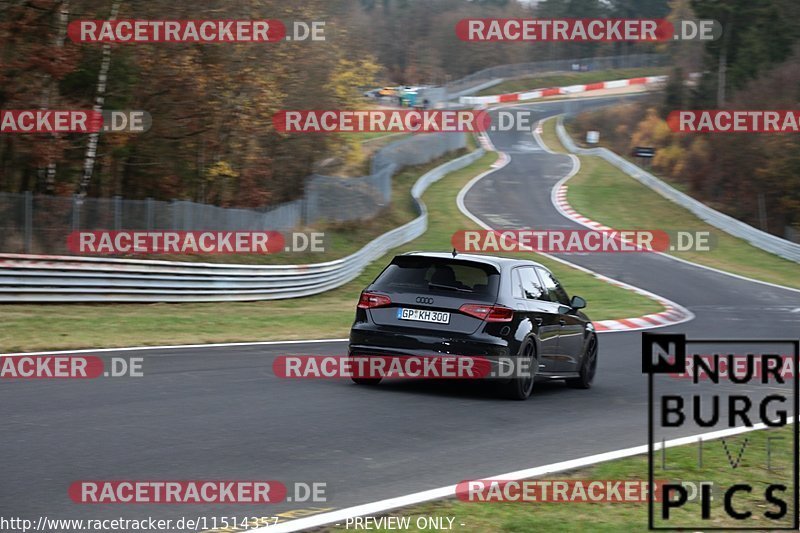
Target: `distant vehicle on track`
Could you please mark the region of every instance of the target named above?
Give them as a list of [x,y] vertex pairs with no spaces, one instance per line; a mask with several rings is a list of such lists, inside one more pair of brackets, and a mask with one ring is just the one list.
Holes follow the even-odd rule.
[[364,91],[363,96],[370,98],[380,100],[403,107],[418,107],[423,106],[427,107],[427,102],[421,96],[423,92],[429,86],[411,86],[410,85],[393,87],[387,86],[381,88]]
[[378,90],[378,95],[385,97],[394,97],[398,96],[399,88],[395,87],[387,87],[382,88]]

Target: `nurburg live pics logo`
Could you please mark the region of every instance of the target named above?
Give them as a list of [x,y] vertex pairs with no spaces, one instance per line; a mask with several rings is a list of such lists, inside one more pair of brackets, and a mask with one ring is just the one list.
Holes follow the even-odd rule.
[[[655,469],[654,452],[657,442],[661,444],[658,478],[670,478],[663,485],[663,497],[657,502],[648,496],[648,525],[650,530],[796,530],[800,524],[798,483],[800,479],[798,465],[798,407],[800,340],[687,340],[685,335],[642,333],[642,370],[648,377],[648,482],[653,487]],[[677,431],[692,434],[751,428],[759,423],[772,431],[793,423],[792,438],[785,432],[767,434],[763,442],[751,433],[736,430],[726,432],[724,437],[706,442],[697,438],[697,465],[692,465],[684,455],[669,468],[670,450],[664,448],[663,442]],[[698,499],[688,496],[687,486],[702,487]],[[698,480],[675,479],[677,470],[684,470],[683,477],[698,475]],[[687,353],[687,345],[698,345],[700,353]],[[689,372],[692,379],[674,379]]]

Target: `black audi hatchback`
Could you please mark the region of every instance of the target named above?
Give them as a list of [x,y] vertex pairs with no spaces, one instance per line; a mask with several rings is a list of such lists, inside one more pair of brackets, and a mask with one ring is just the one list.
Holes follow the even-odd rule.
[[[522,401],[530,396],[536,379],[565,380],[569,386],[586,389],[591,386],[596,371],[598,348],[597,338],[591,320],[580,310],[586,306],[586,301],[576,295],[570,299],[562,286],[547,268],[533,261],[484,255],[413,252],[397,256],[361,294],[349,340],[349,353],[351,357],[468,356],[490,361],[499,371],[504,366],[533,369],[525,372],[493,372],[493,376],[507,376],[500,381],[508,397]],[[373,385],[379,383],[382,378],[354,376],[355,383]]]

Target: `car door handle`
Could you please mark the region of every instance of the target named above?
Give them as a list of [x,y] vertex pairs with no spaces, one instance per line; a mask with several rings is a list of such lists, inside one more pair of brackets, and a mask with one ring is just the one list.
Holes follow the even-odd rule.
[[564,319],[560,319],[559,322],[560,325],[562,326],[566,325],[566,321]]
[[533,319],[537,325],[537,326],[541,326],[543,322],[543,319],[539,317],[537,317]]

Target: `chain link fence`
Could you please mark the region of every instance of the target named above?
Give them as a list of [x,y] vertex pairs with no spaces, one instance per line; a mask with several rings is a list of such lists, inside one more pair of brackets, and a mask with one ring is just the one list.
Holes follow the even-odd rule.
[[463,133],[441,133],[430,135],[414,135],[387,145],[376,152],[371,161],[370,175],[358,178],[343,178],[315,175],[307,182],[305,198],[305,220],[308,225],[324,221],[339,222],[372,218],[391,203],[392,177],[403,167],[424,164],[434,160],[449,152],[465,148],[467,144],[467,135]]
[[340,222],[370,219],[391,203],[392,178],[402,167],[427,163],[452,151],[467,147],[467,134],[462,132],[413,135],[385,146],[374,154],[369,175],[361,177],[337,177],[313,175],[307,180],[303,197],[294,201],[257,209],[227,208],[187,201],[130,200],[118,197],[98,198],[60,197],[27,193],[0,193],[0,253],[68,254],[67,237],[71,231],[92,230],[200,231],[205,230],[231,231],[244,230],[254,231],[265,230],[284,231],[325,222]]

